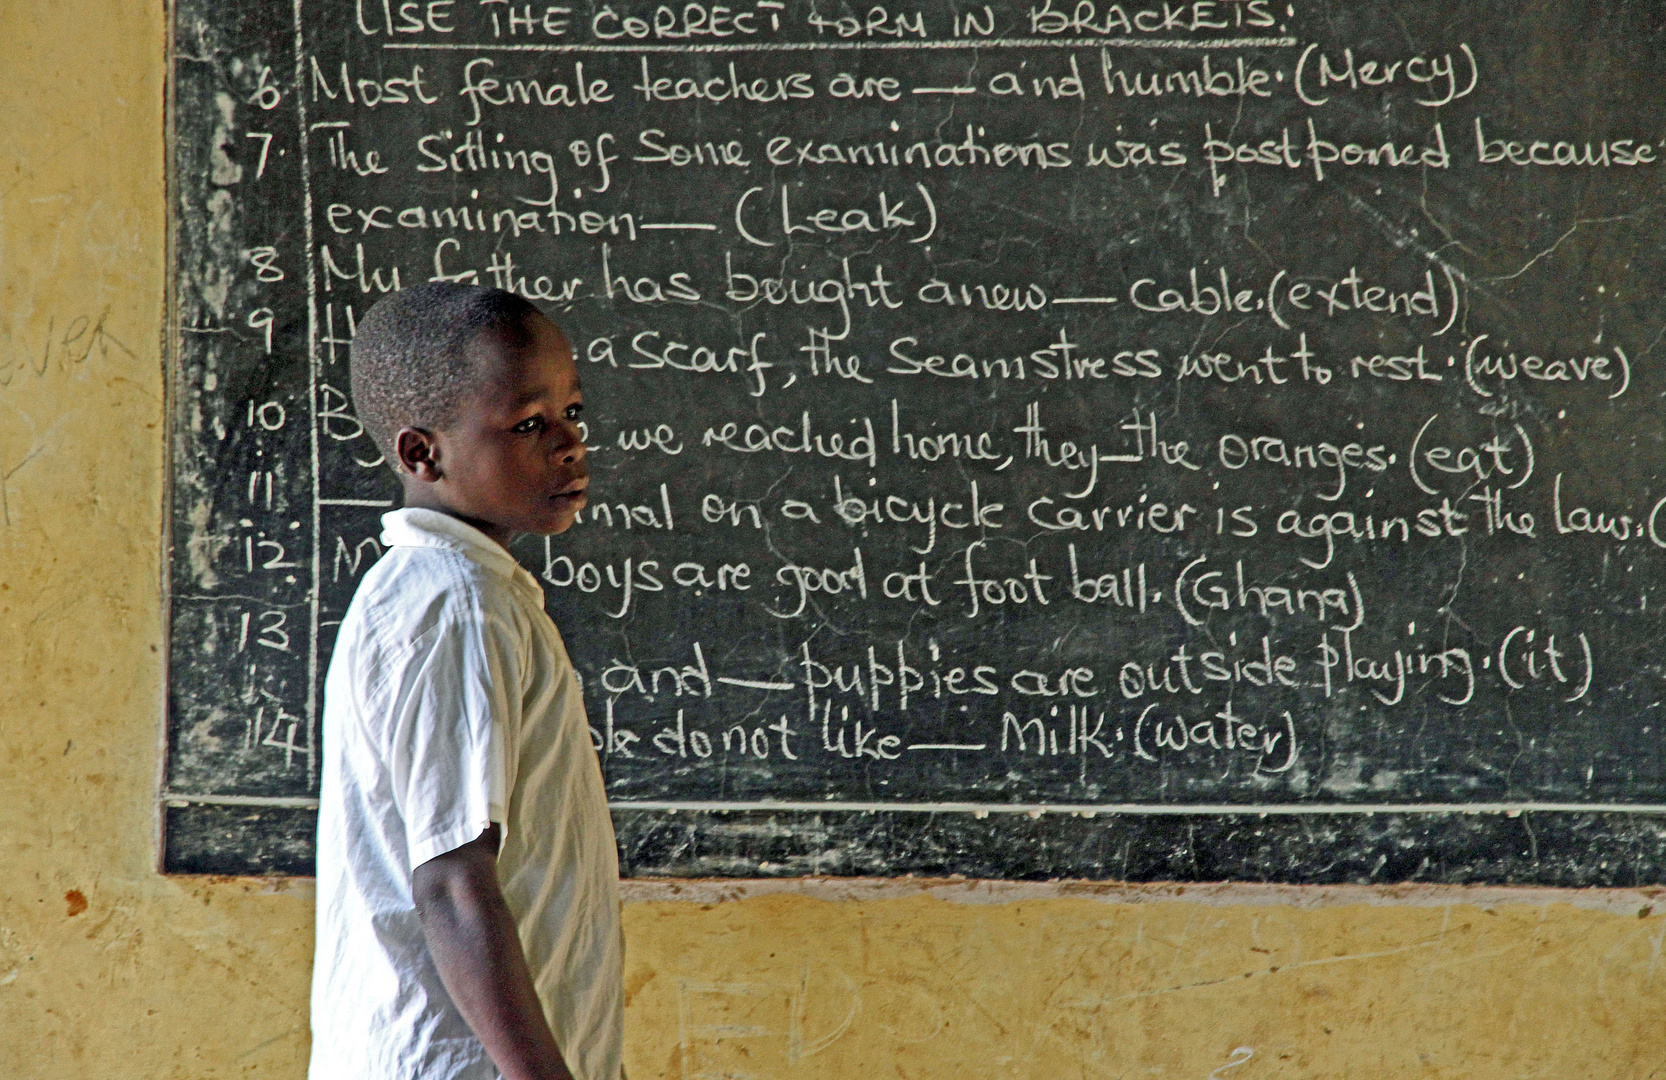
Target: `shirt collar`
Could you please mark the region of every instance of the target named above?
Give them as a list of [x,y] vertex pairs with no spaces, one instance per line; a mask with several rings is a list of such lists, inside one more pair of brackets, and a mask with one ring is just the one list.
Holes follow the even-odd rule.
[[479,564],[536,593],[542,605],[543,591],[538,582],[504,547],[476,528],[450,515],[424,508],[404,508],[383,514],[381,540],[384,546],[428,547],[460,552]]

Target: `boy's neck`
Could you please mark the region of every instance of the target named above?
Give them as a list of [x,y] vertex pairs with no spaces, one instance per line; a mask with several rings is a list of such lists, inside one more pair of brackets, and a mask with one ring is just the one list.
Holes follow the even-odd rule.
[[459,511],[437,497],[431,486],[414,482],[402,476],[403,508],[419,508],[434,511],[456,519],[481,532],[507,551],[512,534],[507,528]]

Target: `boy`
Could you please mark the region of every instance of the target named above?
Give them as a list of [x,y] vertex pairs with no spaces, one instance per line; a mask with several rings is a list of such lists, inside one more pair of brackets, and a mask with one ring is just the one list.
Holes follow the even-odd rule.
[[586,451],[575,420],[583,402],[571,350],[560,330],[527,301],[500,290],[440,283],[420,286],[381,299],[359,325],[350,353],[352,396],[359,418],[401,478],[405,507],[383,516],[385,555],[364,577],[341,625],[325,685],[322,792],[318,839],[318,936],[312,1000],[312,1080],[620,1080],[622,1036],[622,960],[615,841],[577,679],[535,580],[503,547],[515,533],[553,534],[569,529],[587,496]]

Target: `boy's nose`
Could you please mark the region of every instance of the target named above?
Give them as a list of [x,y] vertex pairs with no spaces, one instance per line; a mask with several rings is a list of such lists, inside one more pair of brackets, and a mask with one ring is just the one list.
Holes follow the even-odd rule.
[[569,422],[563,425],[564,431],[567,437],[565,444],[558,449],[564,463],[575,463],[583,460],[587,454],[587,448],[580,431],[575,424]]

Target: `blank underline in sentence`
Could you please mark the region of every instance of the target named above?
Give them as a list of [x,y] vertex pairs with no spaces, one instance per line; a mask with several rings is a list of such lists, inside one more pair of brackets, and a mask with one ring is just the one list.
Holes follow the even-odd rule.
[[1248,37],[1205,39],[1113,39],[985,38],[938,41],[701,43],[697,44],[517,43],[394,42],[382,44],[383,50],[505,52],[608,53],[630,54],[651,53],[715,53],[930,50],[956,50],[990,48],[1116,48],[1166,50],[1213,50],[1259,48],[1294,48],[1299,42],[1293,37]]

